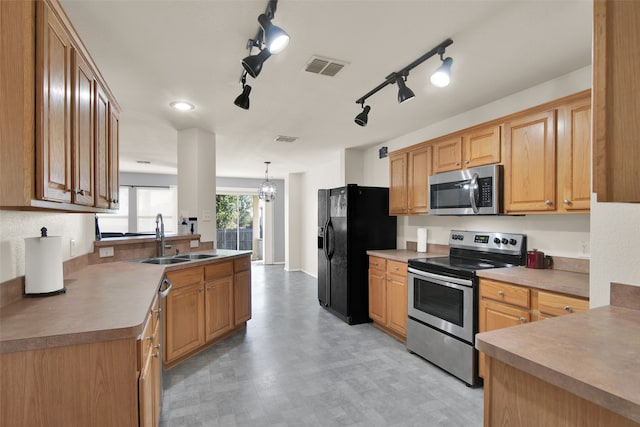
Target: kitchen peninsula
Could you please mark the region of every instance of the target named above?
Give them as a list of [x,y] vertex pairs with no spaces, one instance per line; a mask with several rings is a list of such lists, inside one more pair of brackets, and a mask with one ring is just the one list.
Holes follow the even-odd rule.
[[518,326],[477,334],[476,347],[486,354],[484,425],[538,426],[543,425],[566,426],[581,426],[588,425],[625,427],[640,426],[640,363],[637,356],[640,352],[640,288],[611,283],[611,305],[597,308],[588,311]]

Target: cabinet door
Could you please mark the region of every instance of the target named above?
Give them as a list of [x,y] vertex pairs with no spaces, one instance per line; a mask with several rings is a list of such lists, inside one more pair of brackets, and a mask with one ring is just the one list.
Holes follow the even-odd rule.
[[594,2],[593,77],[593,136],[593,188],[599,202],[640,202],[640,185],[638,185],[638,160],[640,156],[640,120],[638,120],[638,102],[640,91],[640,80],[637,73],[640,68],[640,55],[638,55],[638,41],[640,37],[640,3],[636,1],[599,0]]
[[388,314],[388,324],[389,328],[406,337],[407,309],[408,302],[407,285],[407,277],[388,274],[387,277],[387,292]]
[[590,205],[591,187],[590,189],[591,161],[591,106],[590,99],[588,98],[560,109],[561,118],[559,118],[558,131],[558,209],[564,212],[589,211]]
[[36,111],[36,194],[38,199],[62,202],[71,202],[72,178],[71,134],[71,64],[72,46],[70,37],[62,24],[45,2],[38,2],[38,23],[36,43],[37,53],[37,74],[36,95],[38,100]]
[[205,343],[204,328],[204,287],[202,283],[173,289],[166,298],[165,358],[168,363],[179,357],[200,346]]
[[119,112],[109,103],[109,137],[108,141],[109,163],[109,176],[110,180],[109,187],[109,205],[110,209],[119,209]]
[[233,276],[228,277],[215,280],[205,283],[206,292],[205,293],[205,334],[207,342],[212,340],[224,334],[232,329],[234,325],[233,312],[233,295],[232,291],[233,283]]
[[542,212],[555,210],[556,142],[555,120],[557,111],[551,110],[511,121],[505,124],[505,171],[504,196],[505,212]]
[[154,420],[154,393],[153,358],[150,353],[143,363],[143,368],[140,374],[138,385],[139,423],[139,427],[155,427]]
[[[479,318],[479,332],[489,331],[508,327],[530,322],[530,313],[528,309],[523,309],[487,300],[481,300],[479,306],[480,311]],[[479,375],[484,378],[484,353],[479,352]]]
[[386,287],[385,272],[377,269],[369,269],[368,278],[369,304],[369,317],[374,321],[386,325],[387,321],[386,314]]
[[90,206],[94,206],[94,116],[93,112],[94,104],[94,76],[92,71],[78,51],[74,50],[73,73],[74,86],[73,97],[73,163],[74,167],[73,180],[72,203]]
[[412,151],[408,153],[408,212],[411,214],[422,214],[428,212],[428,179],[432,172],[432,146],[426,146]]
[[234,279],[233,291],[234,305],[234,313],[235,325],[238,325],[251,319],[251,273],[249,269],[235,274]]
[[433,148],[434,164],[433,168],[435,173],[461,169],[462,167],[461,163],[462,155],[462,137],[457,137],[434,143]]
[[407,213],[407,153],[393,154],[392,152],[389,156],[390,173],[389,176],[390,181],[389,188],[389,209],[391,215],[403,215]]
[[95,129],[95,163],[96,167],[95,198],[95,203],[96,207],[105,208],[109,208],[110,202],[109,150],[108,145],[109,131],[108,127],[109,121],[109,106],[108,99],[100,84],[95,84],[95,119],[94,123]]
[[464,136],[464,148],[465,152],[464,159],[464,167],[472,167],[485,165],[499,163],[501,159],[501,138],[500,125],[475,130]]

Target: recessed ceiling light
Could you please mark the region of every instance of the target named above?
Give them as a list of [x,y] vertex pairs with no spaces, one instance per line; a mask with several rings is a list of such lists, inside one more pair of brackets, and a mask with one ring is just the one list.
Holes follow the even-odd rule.
[[170,103],[170,106],[175,109],[182,111],[188,111],[196,109],[194,108],[196,107],[192,104],[184,101],[175,101]]
[[151,161],[143,160],[137,160],[136,163],[141,164],[151,164]]

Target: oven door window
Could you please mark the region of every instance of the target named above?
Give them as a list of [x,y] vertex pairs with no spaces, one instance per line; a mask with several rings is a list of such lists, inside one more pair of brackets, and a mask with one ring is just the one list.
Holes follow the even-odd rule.
[[417,278],[414,281],[414,308],[418,310],[459,326],[463,328],[464,306],[464,293],[462,290],[441,285]]

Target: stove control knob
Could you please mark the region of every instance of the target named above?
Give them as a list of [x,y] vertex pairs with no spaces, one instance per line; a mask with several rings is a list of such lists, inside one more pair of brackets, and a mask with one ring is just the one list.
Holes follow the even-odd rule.
[[496,237],[497,238],[493,238],[495,239],[493,240],[495,244],[500,244],[501,242],[500,238]]
[[509,243],[508,239],[504,238],[503,237],[501,241],[503,245],[504,243],[505,245]]
[[511,245],[515,245],[517,244],[517,240],[512,238],[512,239],[509,240],[509,244]]

